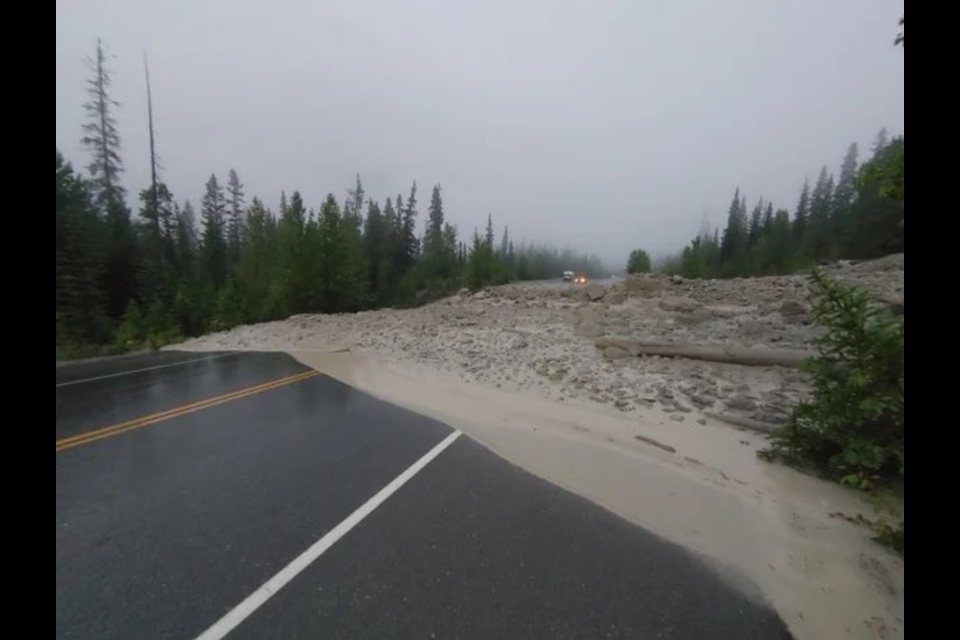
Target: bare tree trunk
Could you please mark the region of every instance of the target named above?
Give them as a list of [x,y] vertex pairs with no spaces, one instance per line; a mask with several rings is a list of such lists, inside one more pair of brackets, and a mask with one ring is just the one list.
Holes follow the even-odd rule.
[[623,338],[601,338],[595,341],[596,348],[603,349],[614,347],[620,348],[636,356],[656,356],[672,358],[682,358],[748,366],[776,366],[796,368],[805,360],[817,354],[804,350],[778,349],[766,347],[749,347],[710,345],[690,345],[646,344]]
[[149,71],[146,53],[144,53],[144,66],[147,96],[148,116],[150,161],[153,214],[155,218],[154,225],[157,238],[161,236],[160,222],[159,201],[157,173],[157,166],[155,148],[155,140],[152,95]]

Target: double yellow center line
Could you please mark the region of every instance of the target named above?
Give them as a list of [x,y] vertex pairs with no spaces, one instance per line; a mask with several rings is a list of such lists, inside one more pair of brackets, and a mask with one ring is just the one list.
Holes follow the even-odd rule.
[[88,432],[56,441],[56,451],[60,452],[124,433],[152,425],[250,396],[319,376],[319,371],[307,371],[301,373],[205,400]]

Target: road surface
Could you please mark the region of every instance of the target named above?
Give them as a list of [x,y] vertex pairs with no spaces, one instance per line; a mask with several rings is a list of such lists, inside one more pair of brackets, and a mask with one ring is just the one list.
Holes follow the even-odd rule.
[[165,354],[57,368],[56,539],[56,638],[217,640],[221,639],[544,639],[647,638],[704,640],[778,640],[790,637],[775,613],[732,587],[701,560],[594,505],[519,470],[447,426],[380,401],[308,369],[283,354]]

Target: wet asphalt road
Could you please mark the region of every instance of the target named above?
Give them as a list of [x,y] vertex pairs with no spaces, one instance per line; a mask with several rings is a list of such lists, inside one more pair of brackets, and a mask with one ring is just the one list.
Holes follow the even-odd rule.
[[[57,638],[196,639],[263,585],[453,433],[449,427],[375,399],[310,371],[284,354],[204,354],[167,353],[57,369],[56,622]],[[533,477],[462,436],[257,609],[246,611],[228,638],[431,639],[531,639],[660,638],[728,640],[777,640],[789,637],[775,613],[732,588],[701,560],[581,499]]]

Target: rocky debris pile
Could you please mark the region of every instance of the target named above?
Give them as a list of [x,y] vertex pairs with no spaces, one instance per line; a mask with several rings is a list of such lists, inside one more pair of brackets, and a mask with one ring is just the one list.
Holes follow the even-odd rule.
[[[806,278],[799,276],[697,281],[665,276],[635,276],[603,286],[596,283],[585,286],[556,283],[511,284],[478,292],[462,291],[457,295],[416,309],[371,311],[356,314],[299,316],[286,321],[244,327],[190,341],[183,347],[203,349],[329,349],[347,347],[398,363],[413,363],[455,376],[468,383],[536,393],[559,402],[590,401],[624,413],[657,407],[677,422],[700,421],[703,415],[721,413],[767,424],[778,424],[808,391],[803,375],[790,366],[742,366],[728,362],[637,354],[631,345],[660,345],[673,348],[704,347],[738,353],[786,353],[806,351],[822,330],[811,322]],[[838,263],[827,268],[837,279],[866,288],[875,299],[902,305],[904,281],[903,255],[865,263]]]
[[[641,276],[629,277],[623,286],[628,295],[647,298],[669,296],[696,301],[704,305],[730,305],[744,307],[755,307],[764,312],[773,312],[780,308],[797,309],[809,298],[808,278],[799,275],[715,280],[690,280],[677,276]],[[877,301],[902,300],[904,287],[903,254],[863,263],[847,261],[825,265],[825,271],[842,283],[863,288]]]

